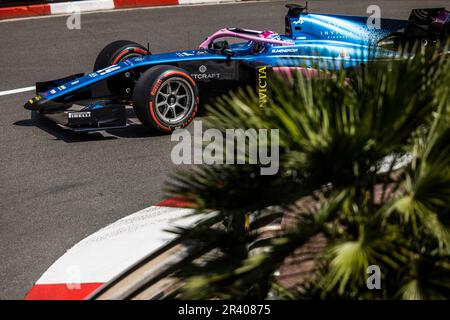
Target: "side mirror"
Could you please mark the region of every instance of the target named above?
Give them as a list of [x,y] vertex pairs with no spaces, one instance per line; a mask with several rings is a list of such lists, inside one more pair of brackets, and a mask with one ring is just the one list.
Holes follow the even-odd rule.
[[225,40],[221,41],[218,41],[214,42],[209,45],[209,49],[220,52],[224,50],[225,49],[229,48],[229,45],[227,41]]

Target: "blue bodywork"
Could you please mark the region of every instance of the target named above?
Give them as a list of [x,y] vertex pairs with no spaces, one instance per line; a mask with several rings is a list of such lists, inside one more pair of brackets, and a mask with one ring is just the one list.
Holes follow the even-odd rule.
[[378,49],[375,56],[368,54],[381,38],[406,26],[409,21],[384,19],[381,20],[381,29],[370,29],[367,24],[367,18],[307,13],[303,13],[289,17],[289,23],[292,30],[290,35],[280,35],[281,40],[292,42],[290,46],[283,46],[266,43],[261,51],[256,53],[252,51],[253,42],[249,41],[230,45],[233,55],[227,55],[211,51],[206,49],[190,50],[156,54],[133,58],[75,79],[44,92],[40,92],[36,100],[54,101],[55,99],[62,100],[70,99],[71,93],[76,92],[108,78],[135,68],[148,68],[155,65],[174,64],[191,61],[218,61],[222,60],[247,61],[256,61],[269,66],[304,66],[309,67],[313,63],[319,63],[321,67],[327,67],[326,62],[340,60],[340,66],[347,67],[355,66],[368,59],[392,56],[393,52]]

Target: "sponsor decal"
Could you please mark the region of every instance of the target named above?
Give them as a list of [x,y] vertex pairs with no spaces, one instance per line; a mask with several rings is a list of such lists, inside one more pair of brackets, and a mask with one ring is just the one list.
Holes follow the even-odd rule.
[[151,95],[154,96],[159,88],[162,82],[162,81],[163,80],[159,79],[156,84],[153,88],[151,92]]
[[85,112],[72,112],[68,114],[68,118],[72,119],[81,118],[90,118],[91,116],[91,112],[89,111]]
[[287,48],[283,49],[272,49],[271,53],[296,53],[298,52],[298,48]]
[[207,72],[207,68],[205,65],[201,65],[198,69],[198,71],[201,73],[197,74],[191,74],[192,78],[197,79],[195,80],[216,79],[220,79],[220,73],[205,73]]
[[130,51],[132,51],[143,55],[148,55],[148,52],[145,50],[138,48],[132,48],[134,49]]
[[258,88],[258,92],[259,104],[260,108],[265,108],[267,104],[267,66],[263,66],[263,67],[258,68],[258,80],[257,84]]
[[97,74],[101,76],[105,75],[112,72],[120,69],[121,67],[118,65],[113,65],[108,67],[97,71]]
[[342,28],[339,23],[334,21],[326,22],[326,24],[329,26],[328,29],[320,31],[320,35],[329,39],[343,39],[352,38],[367,37],[366,30],[359,25],[354,23],[347,29]]
[[214,79],[220,79],[220,73],[210,73],[208,74],[191,74],[192,78],[193,78],[197,80],[202,80],[209,79],[207,80]]
[[177,52],[176,55],[180,57],[194,56],[195,55],[194,53],[184,52]]
[[342,49],[338,56],[339,59],[349,59],[350,57],[350,56],[346,50],[344,49]]
[[303,24],[305,22],[303,16],[300,15],[299,20],[293,22],[294,25],[301,24]]
[[132,61],[131,60],[126,60],[123,62],[128,62],[132,64],[132,62],[133,61],[134,62],[141,62],[145,60],[145,58],[143,57],[136,57],[132,59]]

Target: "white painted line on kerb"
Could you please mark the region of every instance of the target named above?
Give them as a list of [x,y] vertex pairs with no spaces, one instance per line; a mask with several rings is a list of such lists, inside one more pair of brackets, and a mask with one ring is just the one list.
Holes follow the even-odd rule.
[[25,92],[32,91],[33,91],[37,88],[34,86],[30,87],[27,87],[15,89],[12,90],[0,91],[0,96],[10,95],[13,94]]
[[35,284],[64,284],[71,280],[70,268],[74,266],[78,268],[79,274],[78,283],[106,283],[134,264],[152,252],[176,238],[176,234],[167,231],[177,227],[186,228],[197,222],[202,217],[198,215],[192,216],[193,209],[153,206],[125,217],[103,228],[79,242],[59,258],[39,279]]
[[51,14],[69,14],[77,11],[82,12],[87,11],[106,10],[110,10],[115,8],[113,0],[86,0],[88,1],[73,2],[55,3],[50,5]]
[[[147,10],[169,10],[175,8],[198,7],[204,6],[227,5],[253,4],[260,3],[267,3],[272,0],[252,0],[235,2],[231,0],[224,0],[216,2],[208,3],[194,3],[199,0],[184,0],[193,2],[190,4],[168,5],[158,6],[136,7],[127,8],[113,9],[108,9],[96,11],[83,11],[82,15],[93,14],[112,13],[132,11]],[[32,20],[54,18],[62,17],[72,15],[68,13],[64,14],[62,13],[60,14],[52,14],[40,16],[21,17],[4,19],[0,19],[0,24],[25,20]]]

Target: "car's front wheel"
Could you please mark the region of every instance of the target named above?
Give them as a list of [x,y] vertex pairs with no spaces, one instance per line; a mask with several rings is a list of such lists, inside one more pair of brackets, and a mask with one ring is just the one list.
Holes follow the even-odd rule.
[[97,71],[126,60],[132,58],[141,56],[150,55],[151,53],[148,49],[141,45],[135,42],[127,40],[119,40],[111,43],[106,46],[98,55],[94,64],[94,71]]
[[[94,71],[102,70],[110,66],[121,62],[130,59],[142,56],[151,55],[150,51],[141,45],[132,41],[124,40],[119,40],[111,43],[104,48],[98,55],[94,65]],[[123,96],[130,96],[134,86],[134,81],[139,77],[139,73],[132,69],[131,71],[110,77],[106,81],[107,87],[112,94]]]
[[186,127],[193,119],[198,110],[198,90],[195,82],[185,70],[176,67],[163,65],[150,68],[139,78],[134,89],[133,96],[133,107],[138,118],[146,127],[160,131],[167,132],[172,132],[174,129]]

